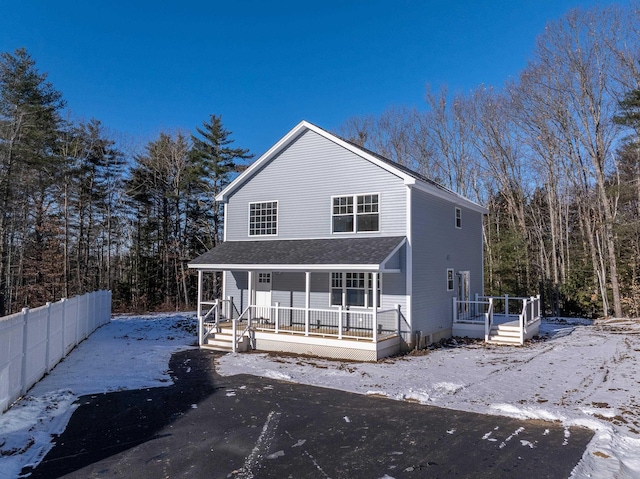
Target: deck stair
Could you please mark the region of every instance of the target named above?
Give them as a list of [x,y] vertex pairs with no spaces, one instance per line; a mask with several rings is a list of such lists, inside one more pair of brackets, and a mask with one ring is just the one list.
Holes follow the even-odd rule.
[[[209,333],[202,347],[218,351],[229,352],[233,351],[233,332],[231,326],[227,327],[219,327],[217,332],[213,332]],[[250,348],[250,338],[245,334],[238,343],[237,352],[247,352]]]
[[508,323],[498,324],[492,324],[488,338],[488,342],[494,344],[512,344],[519,345],[521,344],[520,333],[520,328],[517,321],[512,321]]

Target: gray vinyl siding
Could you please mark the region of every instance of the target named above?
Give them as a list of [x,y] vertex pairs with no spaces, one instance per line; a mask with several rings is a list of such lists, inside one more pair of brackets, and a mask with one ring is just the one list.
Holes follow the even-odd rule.
[[[452,320],[452,298],[458,294],[458,271],[470,271],[470,298],[483,293],[482,234],[482,214],[416,189],[412,193],[412,246],[413,258],[412,305],[412,329],[428,335],[451,328]],[[454,291],[447,291],[446,273],[448,268],[454,269]],[[455,207],[462,209],[462,228],[455,228]]]
[[[332,235],[331,226],[331,196],[378,193],[380,204],[380,231],[373,233],[358,233],[353,236],[401,236],[406,234],[406,187],[400,178],[312,131],[307,131],[276,157],[230,195],[227,206],[226,237],[228,241],[265,239],[311,239],[349,236],[344,234]],[[278,201],[278,236],[248,236],[248,218],[249,202]]]
[[240,313],[248,306],[248,273],[235,271],[233,272],[226,271],[223,278],[225,299],[228,297],[232,297],[235,306]]

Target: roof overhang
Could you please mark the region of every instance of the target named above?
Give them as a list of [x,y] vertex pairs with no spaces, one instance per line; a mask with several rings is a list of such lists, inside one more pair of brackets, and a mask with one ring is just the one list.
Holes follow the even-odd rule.
[[351,271],[398,273],[400,268],[396,261],[391,261],[406,241],[406,237],[375,237],[369,238],[344,238],[295,240],[228,241],[221,244],[188,263],[189,268],[205,271]]

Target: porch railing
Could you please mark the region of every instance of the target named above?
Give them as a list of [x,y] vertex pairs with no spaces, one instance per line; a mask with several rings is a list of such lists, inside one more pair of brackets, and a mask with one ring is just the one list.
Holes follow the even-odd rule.
[[504,321],[517,320],[519,327],[520,343],[524,345],[524,339],[527,334],[529,326],[539,320],[541,311],[539,295],[530,297],[496,296],[489,297],[476,295],[475,301],[463,301],[453,298],[453,323],[485,324],[485,340],[488,340],[492,326],[499,318]]
[[209,334],[219,332],[223,322],[231,322],[233,339],[232,351],[236,351],[244,336],[248,336],[255,347],[254,331],[267,331],[279,334],[316,335],[340,339],[380,341],[400,334],[402,316],[399,304],[395,308],[379,309],[375,312],[352,310],[341,307],[334,309],[302,308],[281,306],[278,302],[271,306],[248,305],[240,314],[236,308],[232,298],[201,303],[212,307],[204,315],[199,310],[199,345],[203,344]]

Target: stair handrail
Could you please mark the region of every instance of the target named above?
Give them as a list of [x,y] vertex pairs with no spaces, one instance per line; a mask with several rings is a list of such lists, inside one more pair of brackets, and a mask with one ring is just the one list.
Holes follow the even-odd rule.
[[[252,315],[248,314],[254,306],[248,305],[244,311],[237,317],[239,318],[232,319],[232,352],[236,353],[240,341],[244,336],[250,330],[252,326]],[[237,334],[238,329],[237,325],[242,319],[247,313],[247,325],[242,331],[240,335]]]
[[489,299],[487,311],[485,314],[485,341],[489,341],[490,333],[493,321],[493,298],[489,296],[488,301]]
[[[220,316],[220,303],[217,298],[213,303],[205,303],[212,305],[211,309],[204,315],[198,315],[199,339],[199,345],[202,346],[208,335],[214,330],[218,331]],[[214,316],[214,322],[209,324],[211,325],[208,329],[206,320],[213,312]],[[203,301],[201,304],[205,304]]]
[[519,316],[519,322],[520,344],[522,345],[524,344],[524,340],[526,327],[528,323],[527,317],[527,313],[529,300],[528,298],[522,298],[522,308],[521,312]]

